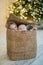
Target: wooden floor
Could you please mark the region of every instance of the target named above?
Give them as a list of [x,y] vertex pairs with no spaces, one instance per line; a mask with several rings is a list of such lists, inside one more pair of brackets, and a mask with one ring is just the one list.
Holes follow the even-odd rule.
[[9,60],[8,56],[7,55],[7,49],[6,45],[7,47],[6,38],[6,29],[0,29],[0,65],[43,65],[43,30],[37,30],[37,54],[36,58],[26,60],[14,61]]

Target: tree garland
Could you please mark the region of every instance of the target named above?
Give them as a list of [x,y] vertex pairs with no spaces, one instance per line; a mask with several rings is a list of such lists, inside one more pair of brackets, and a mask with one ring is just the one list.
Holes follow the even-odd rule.
[[21,18],[21,19],[25,19],[28,20],[30,18],[34,19],[32,20],[36,22],[40,21],[40,20],[43,15],[43,1],[41,0],[19,0],[15,2],[14,1],[10,8],[10,13],[12,13]]

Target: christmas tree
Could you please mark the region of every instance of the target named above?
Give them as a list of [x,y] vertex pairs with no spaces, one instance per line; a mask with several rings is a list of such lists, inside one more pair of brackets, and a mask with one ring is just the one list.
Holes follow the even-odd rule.
[[12,13],[21,18],[22,19],[30,20],[29,19],[30,17],[33,21],[37,22],[40,21],[40,20],[43,16],[43,1],[41,0],[17,0],[15,3],[14,1],[10,8],[10,13]]

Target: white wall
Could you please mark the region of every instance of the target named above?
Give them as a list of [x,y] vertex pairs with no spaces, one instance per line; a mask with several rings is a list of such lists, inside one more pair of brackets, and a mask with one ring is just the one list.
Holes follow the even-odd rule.
[[0,0],[0,29],[1,27],[4,28],[6,21],[6,17],[8,13],[8,10],[9,0]]
[[17,1],[15,0],[0,0],[0,28],[3,29],[5,28],[5,26],[7,18],[6,18],[8,14],[8,8],[10,4],[11,3]]

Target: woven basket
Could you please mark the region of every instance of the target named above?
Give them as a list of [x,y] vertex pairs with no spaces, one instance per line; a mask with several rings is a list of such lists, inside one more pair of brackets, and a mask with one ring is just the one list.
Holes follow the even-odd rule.
[[[31,22],[30,24],[29,20],[21,19],[17,16],[11,13],[7,21],[7,23],[10,21],[15,21],[18,25],[21,24],[25,24],[25,25],[29,24],[36,25],[36,23],[35,22]],[[29,19],[32,21],[33,21],[31,18]]]
[[[28,59],[36,57],[37,48],[36,37],[36,30],[30,31],[25,31],[21,32],[17,31],[12,31],[12,30],[7,28],[7,53],[10,59],[13,60],[17,60]],[[9,21],[8,19],[7,23]]]

